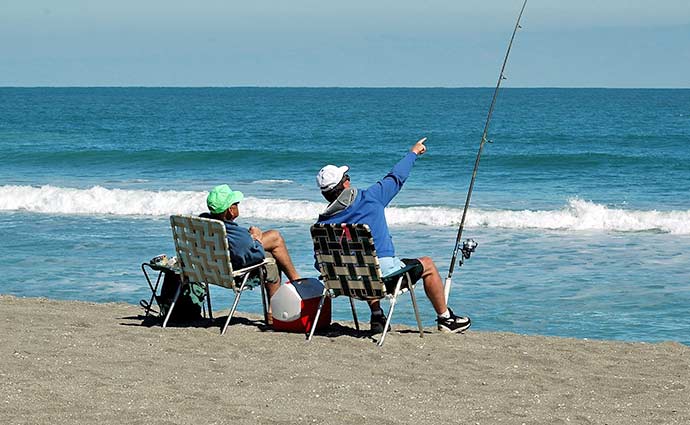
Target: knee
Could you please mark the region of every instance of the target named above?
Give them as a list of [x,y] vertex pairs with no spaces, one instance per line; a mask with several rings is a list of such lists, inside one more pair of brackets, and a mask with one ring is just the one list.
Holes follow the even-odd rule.
[[275,239],[277,244],[283,246],[285,246],[285,241],[282,235],[279,231],[276,230],[275,233]]
[[285,242],[282,235],[279,231],[275,230],[269,230],[265,232],[264,233],[264,238],[266,238],[270,240],[274,245],[285,245]]
[[423,266],[425,271],[431,271],[436,270],[436,267],[434,262],[430,257],[426,256],[419,258],[419,260]]

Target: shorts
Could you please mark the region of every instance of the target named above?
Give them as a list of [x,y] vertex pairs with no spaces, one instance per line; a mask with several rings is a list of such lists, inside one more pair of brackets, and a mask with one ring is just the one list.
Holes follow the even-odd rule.
[[[386,278],[385,277],[401,269],[408,265],[421,264],[421,262],[417,259],[400,259],[396,257],[380,257],[379,260],[381,271],[382,277]],[[423,268],[419,273],[411,272],[410,275],[411,279],[415,282],[421,278],[423,272]]]
[[[280,272],[276,263],[270,263],[265,265],[266,273],[266,282],[269,283],[280,282]],[[250,273],[250,278],[259,278],[260,270],[262,269],[258,268]],[[269,252],[265,252],[265,259],[273,259],[274,257]],[[241,281],[239,278],[235,278],[236,282]]]
[[[278,268],[277,263],[274,262],[266,265],[266,269],[267,273],[266,281],[269,283],[280,282],[280,272]],[[265,259],[274,259],[271,253],[265,251]]]

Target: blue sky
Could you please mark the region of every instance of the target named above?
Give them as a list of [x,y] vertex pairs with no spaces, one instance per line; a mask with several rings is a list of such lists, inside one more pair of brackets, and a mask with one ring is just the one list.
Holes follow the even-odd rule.
[[[81,0],[4,0],[0,22],[0,86],[253,86],[462,87],[493,86],[522,0],[341,1],[291,0],[256,0],[248,1],[216,0],[182,1],[144,0],[93,1]],[[591,0],[569,1],[528,0],[522,31],[518,33],[506,74],[508,87],[690,87],[690,3],[686,0]]]

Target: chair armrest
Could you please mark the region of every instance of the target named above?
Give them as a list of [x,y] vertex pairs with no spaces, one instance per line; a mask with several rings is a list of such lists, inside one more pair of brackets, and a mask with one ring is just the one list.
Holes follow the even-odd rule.
[[[421,263],[415,264],[408,265],[382,278],[382,282],[386,289],[386,297],[393,296],[396,288],[398,279],[402,278],[402,284],[400,290],[404,292],[414,287],[418,279],[408,282],[408,279],[403,278],[404,275],[412,272],[418,268],[422,269],[417,272],[420,276],[423,269],[423,266]],[[408,275],[410,277],[414,280],[414,277]]]
[[[382,281],[385,282],[389,282],[394,280],[398,278],[402,275],[406,273],[410,272],[420,267],[423,269],[423,265],[421,264],[412,264],[404,267],[384,277],[382,277]],[[416,283],[417,282],[412,282],[412,284]]]
[[398,277],[403,274],[413,270],[419,267],[423,267],[423,265],[419,264],[412,264],[404,267],[390,274],[383,277],[382,278],[387,280],[388,279],[392,279]]
[[236,277],[241,276],[249,272],[264,266],[268,264],[275,264],[275,260],[272,258],[265,258],[262,262],[257,264],[233,271],[233,277]]

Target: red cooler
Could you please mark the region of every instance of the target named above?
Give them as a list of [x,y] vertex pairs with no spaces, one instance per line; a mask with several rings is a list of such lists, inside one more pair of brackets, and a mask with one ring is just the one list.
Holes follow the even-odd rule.
[[[293,282],[289,282],[281,286],[271,299],[271,306],[273,322],[273,329],[279,331],[308,333],[313,323],[324,287],[320,280],[312,278],[304,278]],[[322,329],[328,327],[331,321],[331,299],[326,297],[316,329]]]

